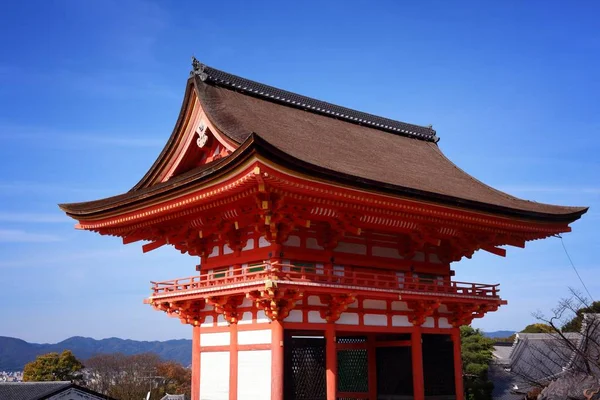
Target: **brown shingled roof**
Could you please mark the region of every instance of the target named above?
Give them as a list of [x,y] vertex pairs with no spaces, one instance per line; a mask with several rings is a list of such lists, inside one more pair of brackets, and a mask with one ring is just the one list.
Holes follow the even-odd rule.
[[[549,205],[520,199],[497,190],[480,182],[459,168],[443,155],[436,142],[435,130],[350,111],[341,116],[324,108],[330,104],[297,95],[294,101],[300,104],[290,104],[289,92],[267,92],[271,87],[250,81],[210,68],[196,66],[193,76],[196,91],[206,115],[220,131],[236,142],[257,145],[281,162],[336,181],[342,180],[348,184],[424,200],[504,215],[552,221],[573,221],[588,210],[583,207],[569,207]],[[101,204],[104,209],[112,203],[110,198],[95,202],[61,205],[66,212],[85,215]],[[177,186],[182,178],[175,177],[156,188],[146,188],[142,197],[151,196],[154,191]],[[114,198],[120,204],[140,197],[141,193],[135,188],[126,194]],[[207,172],[192,171],[185,176],[196,176],[197,182],[206,179]],[[368,123],[358,123],[356,115],[370,119]],[[227,158],[235,158],[240,149]],[[257,137],[250,137],[253,131]]]

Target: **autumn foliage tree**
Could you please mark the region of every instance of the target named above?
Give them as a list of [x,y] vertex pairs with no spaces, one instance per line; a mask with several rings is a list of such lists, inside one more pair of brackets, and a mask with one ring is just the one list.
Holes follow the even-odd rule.
[[176,394],[185,394],[189,397],[191,382],[191,371],[176,362],[164,362],[157,355],[150,353],[131,355],[126,355],[118,353],[112,354],[102,354],[92,357],[86,361],[86,385],[93,390],[121,400],[139,400],[145,398],[148,392],[151,392],[150,399],[160,399],[165,393]]
[[82,378],[81,370],[83,369],[83,364],[75,357],[71,351],[66,350],[59,354],[54,352],[38,356],[35,360],[25,365],[23,377],[23,381],[63,381],[80,382]]

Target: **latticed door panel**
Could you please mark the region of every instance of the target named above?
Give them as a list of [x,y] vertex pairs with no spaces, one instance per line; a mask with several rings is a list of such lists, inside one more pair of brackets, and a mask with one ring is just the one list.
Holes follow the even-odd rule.
[[285,391],[285,399],[294,400],[326,400],[325,348],[325,340],[321,338],[299,338],[291,337],[287,339],[285,359],[285,375],[284,379]]
[[[337,377],[337,391],[344,397],[338,397],[338,400],[368,398],[369,385],[368,368],[368,359],[367,340],[365,336],[337,337],[338,348],[337,355],[338,366]],[[344,396],[344,393],[352,393],[352,397]]]

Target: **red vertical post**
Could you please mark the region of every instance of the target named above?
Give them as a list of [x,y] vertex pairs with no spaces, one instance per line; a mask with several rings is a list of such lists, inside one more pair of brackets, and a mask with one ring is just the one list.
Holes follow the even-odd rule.
[[229,325],[230,333],[230,362],[229,385],[229,400],[237,400],[238,388],[238,329],[237,322]]
[[452,333],[452,337],[454,354],[454,366],[455,384],[456,400],[464,400],[464,386],[462,370],[462,362],[461,345],[460,328],[455,328]]
[[368,382],[369,396],[369,400],[377,400],[377,375],[376,354],[376,350],[375,335],[368,335],[368,345],[367,349],[368,353]]
[[413,380],[414,400],[424,400],[425,396],[424,389],[423,361],[422,356],[422,335],[420,326],[415,326],[411,336],[412,364]]
[[191,400],[200,400],[200,359],[201,355],[200,350],[200,326],[193,326],[192,345],[192,369],[191,396]]
[[283,395],[284,387],[283,383],[284,369],[284,350],[283,346],[284,340],[284,332],[282,322],[278,320],[274,320],[271,324],[272,333],[271,354],[272,359],[271,372],[271,400],[284,400],[284,393]]
[[336,400],[337,398],[336,391],[337,393],[337,353],[335,331],[335,325],[332,323],[327,323],[325,332],[326,348],[326,386],[327,400]]

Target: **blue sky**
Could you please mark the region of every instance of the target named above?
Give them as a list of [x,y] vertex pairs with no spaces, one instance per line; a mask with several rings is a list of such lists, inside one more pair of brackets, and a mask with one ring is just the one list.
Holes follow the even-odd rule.
[[[89,200],[124,192],[136,183],[158,155],[177,119],[192,54],[209,65],[262,82],[357,109],[413,123],[433,125],[441,139],[440,148],[462,168],[487,183],[518,196],[543,202],[592,207],[563,240],[595,299],[600,299],[599,267],[600,179],[600,30],[597,23],[600,4],[582,1],[571,7],[560,1],[447,2],[443,1],[403,2],[289,2],[187,2],[42,0],[0,3],[0,292],[2,315],[0,334],[38,342],[55,342],[74,335],[152,340],[191,337],[191,329],[141,303],[149,293],[149,281],[193,275],[196,261],[165,247],[143,256],[139,245],[122,246],[121,240],[73,230],[73,222],[59,212],[56,203]],[[506,259],[483,253],[454,265],[458,280],[500,284],[509,305],[475,323],[485,330],[520,329],[533,321],[532,311],[548,312],[571,287],[581,288],[557,238],[528,244],[526,249],[509,248]]]

